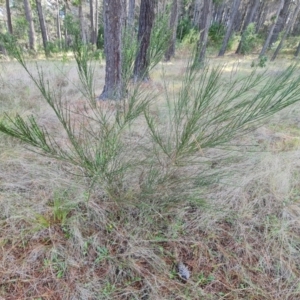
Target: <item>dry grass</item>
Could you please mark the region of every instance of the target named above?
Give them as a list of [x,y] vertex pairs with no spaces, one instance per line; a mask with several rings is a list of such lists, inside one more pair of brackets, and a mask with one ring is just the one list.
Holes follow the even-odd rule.
[[[284,111],[263,127],[235,142],[256,145],[234,155],[245,159],[223,159],[212,164],[212,168],[227,175],[219,183],[210,187],[203,196],[192,201],[183,199],[175,204],[163,204],[160,198],[133,204],[129,202],[115,203],[98,186],[87,201],[87,181],[78,174],[75,167],[40,156],[26,150],[16,141],[0,134],[0,298],[9,300],[22,299],[158,299],[271,299],[300,299],[300,230],[300,159],[298,106]],[[6,63],[1,66],[0,114],[4,112],[28,114],[33,113],[39,116],[39,120],[53,131],[57,129],[55,119],[24,72],[14,63]],[[66,99],[79,108],[82,103],[82,96],[77,90],[78,82],[73,61],[64,66],[64,75],[52,63],[45,62],[52,83],[60,89]],[[165,77],[176,90],[179,86],[186,61],[177,59],[171,64],[164,64]],[[152,73],[153,83],[145,87],[162,94],[161,71],[160,65]],[[191,277],[186,283],[178,277],[176,266],[181,261],[190,269]],[[103,69],[99,68],[96,75],[97,93],[101,92],[104,77]],[[239,62],[241,68],[247,73],[251,63],[247,58]],[[276,71],[287,62],[281,61],[271,66]],[[218,58],[212,65],[226,61]],[[112,109],[110,105],[104,105],[103,109]],[[165,101],[161,95],[158,103]],[[159,104],[152,113],[157,113]]]

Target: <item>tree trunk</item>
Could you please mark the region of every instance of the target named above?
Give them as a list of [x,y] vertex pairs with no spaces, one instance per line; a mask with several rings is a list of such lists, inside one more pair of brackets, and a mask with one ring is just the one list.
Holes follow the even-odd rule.
[[204,2],[204,4],[202,13],[202,17],[203,21],[200,28],[200,37],[198,45],[197,45],[199,53],[198,61],[199,63],[203,63],[205,59],[207,43],[208,39],[209,27],[210,29],[212,14],[213,8],[213,4],[212,0],[208,0]]
[[238,32],[242,32],[245,26],[245,24],[247,20],[247,16],[249,15],[249,11],[251,10],[250,5],[251,5],[249,1],[244,9],[241,10],[245,12],[243,12],[241,20],[237,29]]
[[[300,5],[297,5],[296,9],[293,14],[292,18],[291,18],[283,35],[280,42],[275,51],[271,59],[271,61],[274,61],[276,58],[283,45],[285,40],[291,29],[292,25],[297,17],[300,9]],[[292,13],[293,12],[289,13],[292,14]]]
[[40,26],[41,30],[43,45],[46,56],[50,55],[49,54],[49,52],[47,48],[48,39],[45,22],[42,8],[41,1],[42,0],[36,0],[37,9],[38,13]]
[[171,57],[173,57],[175,54],[176,36],[178,21],[178,0],[173,0],[171,11],[169,26],[171,33],[170,41],[169,42],[169,46],[165,54],[165,61],[170,61]]
[[276,18],[273,24],[272,24],[266,40],[262,49],[259,56],[260,57],[264,56],[269,46],[274,29],[276,24],[276,20],[277,20],[284,3],[284,0],[280,0],[280,2],[277,10],[276,17]]
[[225,8],[225,4],[223,1],[222,4],[215,4],[215,11],[213,19],[213,21],[217,23],[221,23],[222,21],[223,16],[224,14]]
[[194,0],[194,8],[193,21],[193,25],[195,26],[199,26],[201,16],[201,12],[202,6],[203,4],[201,0]]
[[82,43],[86,44],[86,37],[85,33],[84,18],[82,5],[82,1],[80,1],[78,8],[78,13],[80,25],[80,31]]
[[57,16],[56,15],[57,27],[57,38],[59,41],[59,45],[60,49],[62,48],[62,44],[61,42],[62,38],[61,31],[60,14],[60,11],[59,2],[60,1],[56,0],[57,10],[56,14]]
[[241,1],[242,0],[235,0],[233,3],[232,12],[227,29],[223,42],[221,49],[218,55],[219,56],[223,56],[225,53],[230,37],[232,33],[232,30],[234,22],[235,16],[237,15],[238,11]]
[[13,34],[13,30],[11,16],[10,5],[10,1],[8,0],[6,0],[6,8],[7,18],[7,22],[8,30],[9,34]]
[[268,10],[268,5],[266,1],[262,1],[260,4],[258,17],[256,23],[256,32],[257,34],[260,30],[265,20]]
[[69,46],[68,41],[68,32],[66,24],[67,11],[66,4],[64,7],[64,18],[65,16],[64,21],[64,34],[65,44],[65,48],[66,50]]
[[288,19],[289,15],[289,10],[292,0],[284,0],[284,3],[277,20],[276,19],[274,30],[269,45],[271,45],[276,42],[281,31],[285,29],[284,28]]
[[297,47],[296,51],[294,55],[295,58],[299,56],[300,50],[300,41]]
[[[246,17],[246,19],[243,25],[242,31],[240,35],[243,36],[243,32],[247,29],[248,25],[253,22],[255,14],[259,6],[260,2],[260,0],[252,0],[251,5],[252,9],[250,9]],[[236,54],[240,54],[241,50],[242,41],[242,36],[238,46],[238,47],[236,51]]]
[[105,85],[102,93],[99,98],[103,100],[108,99],[120,100],[124,95],[124,86],[122,78],[122,27],[123,11],[122,2],[119,0],[104,0],[103,5],[104,3],[103,11],[104,9],[104,48],[106,60],[105,75]]
[[92,45],[93,43],[93,46],[96,42],[95,38],[95,34],[94,17],[94,5],[93,0],[89,0],[90,16],[90,20],[91,32],[90,41]]
[[24,7],[25,11],[26,19],[28,23],[29,28],[28,28],[29,46],[31,50],[35,50],[35,39],[36,41],[34,26],[31,9],[30,1],[28,0],[24,0]]
[[94,26],[95,30],[95,34],[94,36],[95,40],[95,44],[97,44],[98,33],[99,27],[98,29],[99,25],[99,3],[98,1],[100,0],[95,0],[95,28]]
[[135,0],[129,0],[128,11],[127,23],[129,30],[132,30],[130,31],[134,32],[134,28],[135,14]]
[[148,51],[150,44],[151,33],[154,20],[155,1],[151,0],[142,0],[141,2],[139,20],[138,38],[139,46],[139,50],[135,61],[134,72],[134,81],[145,80],[149,80],[149,75],[148,70],[150,61],[149,60],[149,56]]

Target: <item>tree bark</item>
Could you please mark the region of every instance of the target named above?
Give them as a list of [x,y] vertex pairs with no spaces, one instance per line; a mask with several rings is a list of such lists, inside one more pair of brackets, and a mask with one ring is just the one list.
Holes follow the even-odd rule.
[[233,2],[232,11],[232,12],[227,29],[223,42],[221,49],[218,55],[219,56],[223,56],[225,53],[232,31],[233,26],[235,17],[237,15],[241,0],[236,0]]
[[103,5],[104,3],[103,11],[104,9],[104,50],[106,59],[105,76],[105,85],[102,93],[99,98],[103,100],[107,99],[120,100],[124,95],[124,86],[122,78],[122,27],[123,11],[122,2],[119,0],[104,0]]
[[78,14],[79,18],[80,28],[81,39],[83,44],[86,44],[86,42],[85,27],[84,21],[83,8],[82,6],[83,4],[82,0],[80,0],[78,8]]
[[299,56],[300,50],[300,41],[297,47],[296,51],[294,55],[295,58]]
[[98,33],[99,27],[98,29],[99,25],[99,3],[98,1],[100,0],[95,0],[95,33],[94,37],[95,39],[95,44],[97,44]]
[[[253,22],[255,14],[256,13],[260,3],[260,0],[252,0],[251,4],[252,10],[251,8],[248,14],[247,14],[245,22],[244,22],[241,34],[241,36],[243,36],[243,32],[247,29],[248,25]],[[236,51],[236,54],[240,54],[241,50],[242,41],[242,37],[239,43],[238,47]]]
[[276,20],[277,20],[284,3],[284,0],[280,0],[280,2],[277,10],[276,17],[276,18],[273,24],[272,24],[266,40],[262,49],[259,56],[260,57],[264,56],[269,46],[274,29],[276,24]]
[[[271,59],[271,61],[274,61],[276,58],[283,45],[285,40],[287,37],[287,36],[291,30],[292,25],[297,17],[299,13],[300,7],[300,5],[298,4],[295,11],[294,12],[292,18],[290,20],[284,33],[279,44],[276,49]],[[292,14],[291,12],[290,14]]]
[[61,30],[60,15],[60,11],[59,2],[60,1],[56,0],[57,10],[56,14],[57,28],[57,37],[59,41],[59,46],[61,50],[62,47],[61,39],[62,40]]
[[257,34],[260,30],[265,20],[268,10],[268,3],[265,1],[263,1],[260,3],[258,16],[256,22],[256,32]]
[[90,41],[93,46],[96,42],[95,38],[95,34],[94,17],[94,5],[93,0],[89,0],[90,16],[90,22],[91,32]]
[[154,0],[142,0],[141,2],[139,20],[138,38],[139,46],[139,50],[135,61],[134,72],[134,81],[145,80],[149,80],[149,75],[148,70],[150,61],[149,60],[149,55],[148,51],[150,44],[151,33],[154,20],[154,14],[155,4]]
[[28,27],[29,25],[28,32],[29,42],[29,46],[31,50],[35,50],[35,41],[36,41],[34,25],[32,15],[30,1],[28,0],[24,0],[24,7],[27,23],[28,21]]
[[41,30],[43,45],[46,56],[48,56],[49,52],[47,48],[48,38],[46,28],[45,21],[42,8],[41,1],[42,0],[36,0],[37,9],[38,13],[39,21]]
[[10,5],[10,1],[8,0],[6,0],[6,8],[7,18],[7,22],[8,30],[9,34],[13,34],[12,20],[11,17]]
[[128,11],[127,24],[130,31],[131,29],[132,33],[134,28],[135,14],[135,0],[129,0]]
[[169,46],[165,54],[165,61],[170,61],[171,57],[173,57],[175,54],[176,36],[178,21],[178,0],[173,0],[171,11],[169,26],[171,33],[169,44]]
[[205,59],[207,45],[209,29],[211,24],[212,13],[213,9],[213,4],[212,0],[206,0],[204,3],[202,14],[202,18],[203,20],[202,24],[200,28],[200,37],[198,45],[197,45],[199,53],[198,61],[199,63],[203,63]]
[[271,45],[276,42],[281,31],[285,29],[284,28],[288,19],[289,15],[289,10],[292,0],[284,0],[284,3],[277,20],[276,21],[273,33],[269,45]]
[[194,8],[193,21],[193,25],[195,26],[199,26],[200,20],[201,22],[201,11],[203,4],[201,0],[194,0]]

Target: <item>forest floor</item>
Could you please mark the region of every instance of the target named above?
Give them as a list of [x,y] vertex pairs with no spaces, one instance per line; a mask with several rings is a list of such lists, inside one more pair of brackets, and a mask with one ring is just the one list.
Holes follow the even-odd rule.
[[[37,154],[29,150],[20,142],[0,133],[0,299],[10,300],[41,299],[141,299],[171,299],[253,299],[287,300],[300,299],[300,103],[282,111],[268,120],[264,125],[236,141],[244,145],[235,156],[243,157],[239,159],[228,158],[216,162],[211,166],[221,173],[226,172],[226,178],[206,189],[202,196],[192,202],[187,199],[160,206],[159,199],[149,203],[114,202],[98,187],[89,197],[86,177],[78,176],[78,168]],[[52,131],[56,130],[57,119],[23,69],[15,62],[2,62],[0,66],[0,115],[18,113],[23,116],[34,114],[40,123]],[[46,62],[40,62],[53,89],[63,94],[68,100],[80,105],[84,100],[78,89],[80,85],[74,62]],[[143,87],[158,94],[158,104],[164,101],[164,86],[171,87],[176,94],[181,84],[187,60],[177,59],[170,63],[159,64],[151,73],[152,80]],[[250,73],[252,58],[228,56],[221,59],[211,59],[210,64],[215,65],[226,63],[224,79]],[[104,68],[102,64],[95,70],[96,94],[100,94],[104,83]],[[279,72],[290,63],[289,59],[281,59],[268,66],[270,74]],[[182,262],[191,274],[187,282],[179,277],[177,267],[178,262]],[[108,104],[103,109],[115,109]]]

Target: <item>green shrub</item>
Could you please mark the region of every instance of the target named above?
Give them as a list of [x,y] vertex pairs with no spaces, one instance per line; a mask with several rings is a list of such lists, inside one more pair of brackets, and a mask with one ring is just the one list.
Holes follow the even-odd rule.
[[220,23],[214,22],[211,26],[209,30],[209,45],[214,47],[219,48],[221,45],[224,38],[226,32],[226,28],[224,24]]
[[243,33],[241,39],[241,54],[248,54],[252,52],[256,47],[258,44],[258,36],[256,33],[255,23],[250,23],[247,27],[245,31]]
[[199,34],[199,30],[195,29],[191,29],[187,35],[183,38],[182,43],[184,45],[194,45],[198,42],[200,33]]
[[177,40],[179,40],[181,42],[189,35],[192,30],[196,30],[194,25],[193,25],[191,20],[190,18],[186,16],[179,21],[177,29]]
[[97,49],[104,49],[104,29],[103,25],[101,25],[98,30],[97,40],[96,43]]
[[[261,124],[263,120],[286,107],[299,101],[300,85],[300,77],[295,75],[297,70],[296,66],[291,66],[279,73],[271,76],[256,70],[236,80],[224,80],[224,69],[220,67],[197,70],[188,66],[179,93],[170,95],[166,90],[164,97],[167,103],[161,104],[159,113],[153,113],[153,99],[157,98],[152,89],[147,93],[137,85],[131,88],[128,98],[116,103],[115,113],[106,112],[94,103],[93,92],[94,87],[93,68],[90,63],[87,49],[84,45],[74,50],[79,76],[85,91],[87,109],[80,114],[64,102],[56,91],[57,87],[52,85],[45,79],[42,69],[38,66],[36,77],[30,70],[15,40],[5,37],[1,40],[9,54],[16,58],[23,67],[57,117],[65,137],[65,144],[58,141],[56,135],[39,125],[34,116],[6,115],[0,120],[0,132],[20,140],[42,154],[76,166],[86,177],[91,187],[98,183],[110,199],[117,201],[152,201],[156,197],[163,206],[185,199],[191,199],[200,193],[205,185],[215,183],[218,178],[216,173],[208,163],[209,157],[203,157],[203,151],[228,145],[233,138],[246,133]],[[182,176],[188,168],[194,167],[197,163],[197,167],[191,176]],[[137,134],[142,126],[143,137]],[[160,51],[154,51],[158,56]]]

